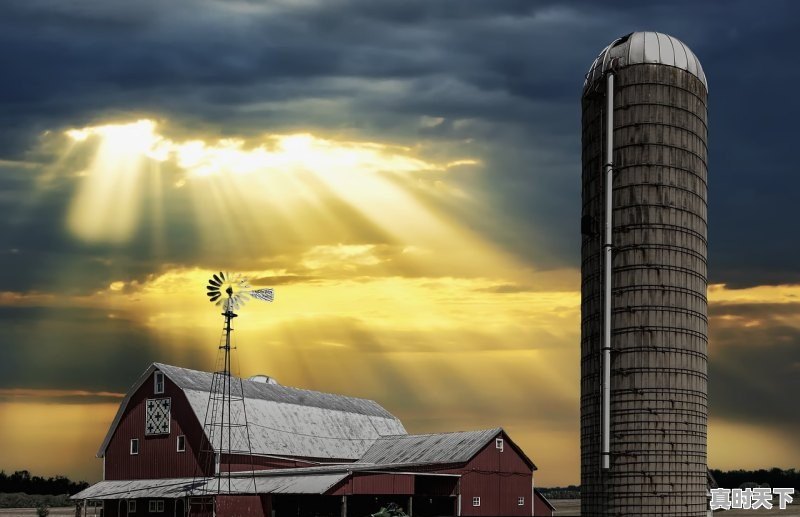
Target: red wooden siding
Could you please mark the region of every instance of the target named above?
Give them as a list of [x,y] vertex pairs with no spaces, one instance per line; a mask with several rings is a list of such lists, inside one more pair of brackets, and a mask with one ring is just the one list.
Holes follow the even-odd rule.
[[534,492],[533,498],[534,504],[534,511],[533,515],[537,517],[543,516],[547,517],[551,517],[553,515],[553,511],[549,505],[543,500],[538,492]]
[[414,495],[414,480],[415,476],[407,474],[395,474],[383,473],[379,474],[359,473],[354,473],[352,476],[327,493],[327,495],[402,495]]
[[[108,500],[104,502],[103,511],[103,517],[171,517],[174,515],[181,515],[181,509],[185,509],[187,502],[183,499],[156,498],[154,499],[140,498],[131,500],[136,501],[136,511],[128,514],[128,499],[114,500]],[[164,512],[153,513],[149,512],[149,504],[150,500],[163,501],[164,505]],[[211,512],[205,513],[193,511],[191,517],[212,517]],[[89,509],[87,514],[91,515],[91,509]]]
[[216,503],[216,517],[240,517],[244,516],[253,517],[271,517],[271,500],[269,495],[241,495],[233,496],[219,495],[215,497]]
[[[155,394],[152,374],[132,396],[106,451],[105,467],[105,480],[191,477],[201,473],[198,464],[198,453],[203,437],[202,424],[198,422],[188,402],[182,392],[165,375],[165,388],[163,394]],[[145,411],[146,399],[171,397],[171,426],[169,435],[145,436]],[[132,438],[139,438],[139,455],[130,455],[130,442]],[[186,435],[185,452],[177,452],[177,435]],[[213,472],[213,458],[209,469]]]
[[[508,437],[503,433],[498,436],[504,438],[504,448],[502,452],[496,448],[494,439],[463,467],[447,469],[447,472],[462,474],[460,487],[462,516],[495,516],[499,515],[516,516],[530,516],[532,507],[531,495],[532,487],[532,470],[510,443]],[[472,501],[476,496],[481,498],[480,507],[473,507]],[[524,505],[517,505],[519,497],[524,497]]]

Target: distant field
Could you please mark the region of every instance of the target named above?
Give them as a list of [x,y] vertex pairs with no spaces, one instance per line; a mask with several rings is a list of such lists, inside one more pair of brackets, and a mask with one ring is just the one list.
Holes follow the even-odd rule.
[[[800,497],[795,497],[795,503],[785,510],[779,510],[776,505],[772,510],[735,510],[715,512],[715,515],[727,517],[758,517],[763,516],[800,517]],[[559,517],[571,517],[580,516],[580,500],[574,499],[572,500],[551,500],[551,502],[556,508],[555,515]]]
[[[23,516],[28,517],[37,515],[35,508],[25,508],[23,509],[0,509],[0,516],[6,517],[9,516]],[[55,516],[59,517],[66,516],[75,516],[75,507],[63,507],[61,508],[50,508],[50,516]]]
[[550,501],[556,509],[555,515],[560,517],[563,516],[580,516],[580,499],[567,499],[565,500],[552,500]]

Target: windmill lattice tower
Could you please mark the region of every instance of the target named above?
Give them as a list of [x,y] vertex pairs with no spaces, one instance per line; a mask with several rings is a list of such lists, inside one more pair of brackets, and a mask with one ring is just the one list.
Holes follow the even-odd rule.
[[[247,280],[241,277],[232,278],[230,274],[220,273],[209,280],[207,291],[210,301],[223,308],[224,325],[219,343],[216,361],[208,396],[208,400],[203,424],[204,434],[208,439],[203,441],[199,454],[199,465],[203,473],[213,473],[212,479],[203,484],[203,489],[196,492],[205,496],[235,492],[256,493],[255,478],[251,460],[252,446],[248,424],[243,379],[232,374],[233,353],[238,349],[234,343],[232,322],[238,315],[234,311],[240,309],[250,297],[271,302],[275,297],[272,289],[250,290]],[[207,496],[190,500],[190,514],[194,505],[201,514],[211,503]],[[250,476],[234,473],[232,465],[246,462],[251,464]],[[195,478],[194,486],[200,486]]]

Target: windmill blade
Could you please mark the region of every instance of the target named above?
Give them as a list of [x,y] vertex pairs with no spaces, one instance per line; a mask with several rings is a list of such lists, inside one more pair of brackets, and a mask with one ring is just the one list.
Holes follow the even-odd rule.
[[260,289],[249,291],[250,296],[257,299],[264,301],[270,302],[274,301],[274,290],[271,288],[267,288],[263,289]]

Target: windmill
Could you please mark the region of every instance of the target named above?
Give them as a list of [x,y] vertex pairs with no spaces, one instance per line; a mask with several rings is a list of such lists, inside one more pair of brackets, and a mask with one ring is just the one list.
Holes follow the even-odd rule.
[[[234,456],[252,456],[252,450],[247,422],[244,388],[241,377],[233,377],[231,373],[232,352],[237,349],[232,343],[232,320],[239,316],[233,311],[238,311],[251,299],[272,302],[274,298],[274,292],[272,288],[252,289],[246,277],[220,272],[209,279],[206,291],[209,301],[222,308],[224,320],[223,332],[219,344],[219,350],[211,384],[203,427],[208,440],[201,448],[199,458],[200,465],[207,473],[213,469],[215,483],[206,484],[205,494],[220,493],[224,490],[231,492],[231,466]],[[201,513],[208,501],[202,498],[196,503],[201,505]],[[226,469],[223,458],[228,460]]]

